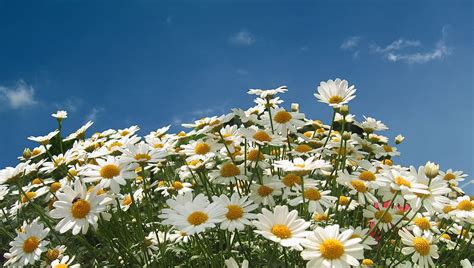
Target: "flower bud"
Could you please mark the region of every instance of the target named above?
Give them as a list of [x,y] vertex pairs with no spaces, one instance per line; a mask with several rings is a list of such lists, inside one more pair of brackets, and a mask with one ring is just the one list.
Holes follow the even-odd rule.
[[32,156],[32,153],[30,149],[29,148],[25,148],[22,154],[23,158],[28,159]]
[[351,137],[352,133],[350,132],[344,132],[342,136],[343,140],[349,140]]
[[405,138],[405,137],[400,134],[396,136],[395,139],[395,143],[398,144],[402,143]]
[[439,165],[432,162],[428,161],[425,166],[425,174],[428,178],[432,179],[436,177],[439,173]]
[[297,103],[293,103],[292,102],[291,107],[292,112],[299,112],[299,104]]
[[349,106],[345,105],[342,105],[339,109],[339,111],[338,111],[341,115],[345,116],[345,115],[349,114]]

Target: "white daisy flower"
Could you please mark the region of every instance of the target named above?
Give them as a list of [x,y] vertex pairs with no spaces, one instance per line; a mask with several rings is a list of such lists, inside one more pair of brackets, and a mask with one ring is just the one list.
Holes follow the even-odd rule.
[[59,120],[66,119],[67,117],[67,111],[61,110],[60,110],[55,113],[51,114],[51,116]]
[[32,136],[28,137],[28,139],[33,141],[37,142],[42,145],[47,145],[49,144],[51,139],[55,137],[59,132],[59,130],[54,130],[56,131],[51,132],[48,134],[44,136]]
[[19,265],[20,267],[28,265],[32,265],[39,260],[41,255],[46,249],[46,247],[50,242],[45,240],[50,230],[49,228],[44,228],[42,223],[33,222],[30,224],[28,224],[22,227],[20,232],[17,229],[17,235],[15,239],[8,244],[11,246],[9,252],[5,253],[4,256],[7,260],[4,265],[7,266],[11,265],[14,266]]
[[326,103],[335,108],[337,108],[347,103],[355,97],[354,93],[356,92],[355,86],[353,85],[349,87],[347,81],[338,78],[335,80],[329,80],[326,82],[322,81],[317,89],[319,92],[313,95],[321,102]]
[[289,212],[287,206],[275,206],[273,213],[265,208],[262,209],[262,213],[257,215],[257,220],[252,223],[258,228],[254,232],[260,234],[266,238],[280,244],[284,247],[290,247],[300,251],[302,248],[300,244],[309,233],[306,229],[310,226],[310,222],[307,222],[303,219],[298,219],[298,213],[295,209]]
[[294,158],[293,161],[287,160],[283,160],[275,161],[274,165],[276,168],[280,168],[286,172],[307,173],[316,169],[328,169],[332,167],[332,165],[324,160],[318,159],[315,160],[315,156],[307,158],[305,161],[303,158]]
[[132,168],[128,162],[116,157],[112,156],[107,156],[106,159],[96,158],[97,165],[88,165],[85,171],[81,172],[80,175],[84,176],[84,182],[94,182],[99,181],[100,187],[105,188],[110,188],[113,193],[120,193],[120,186],[126,185],[126,180],[135,178],[136,176]]
[[380,208],[380,204],[377,208],[373,206],[368,206],[366,207],[368,208],[363,210],[363,216],[370,219],[369,222],[372,226],[372,224],[377,224],[378,221],[377,229],[382,230],[386,232],[392,228],[402,217],[401,215],[396,214],[394,210],[385,208]]
[[361,127],[366,133],[372,133],[375,131],[379,131],[388,130],[388,127],[380,121],[370,117],[363,116],[365,120],[361,123],[356,124]]
[[70,257],[66,255],[61,258],[62,259],[57,259],[51,263],[51,268],[79,268],[80,266],[80,264],[73,264],[74,259],[75,259],[74,257],[70,258]]
[[303,251],[301,255],[304,260],[310,260],[305,267],[348,268],[352,266],[359,266],[360,264],[358,260],[363,259],[363,246],[361,243],[361,238],[352,238],[353,230],[346,230],[340,233],[338,224],[322,228],[318,226],[314,231],[310,233],[302,244],[305,249]]
[[296,206],[299,204],[303,203],[303,195],[305,200],[308,204],[308,212],[322,211],[326,208],[332,207],[337,198],[329,195],[331,191],[329,190],[324,191],[320,191],[316,186],[310,186],[305,183],[305,188],[303,193],[299,192],[295,192],[296,197],[292,199],[288,200],[288,204],[292,206]]
[[121,150],[123,154],[120,158],[124,161],[128,161],[129,163],[136,162],[140,163],[149,162],[155,162],[167,156],[167,152],[163,150],[158,150],[149,146],[147,143],[142,142],[138,144],[127,144],[126,148]]
[[271,98],[277,94],[286,92],[289,89],[285,86],[280,86],[280,87],[273,89],[266,90],[262,89],[249,89],[247,93],[252,95],[256,95],[260,97],[261,98],[267,98],[267,97]]
[[262,117],[262,121],[269,127],[272,123],[276,133],[280,133],[285,136],[291,133],[297,133],[297,128],[301,127],[305,125],[304,118],[305,118],[304,114],[296,112],[288,112],[282,108],[277,108],[275,109],[271,109],[272,118],[270,120],[269,114],[265,113]]
[[93,124],[93,122],[92,121],[88,121],[85,125],[81,126],[80,128],[63,139],[63,141],[67,141],[77,139],[84,139],[85,133],[89,127],[90,128]]
[[216,203],[210,203],[206,196],[202,194],[198,194],[194,199],[192,193],[188,192],[183,195],[179,195],[174,199],[168,199],[166,202],[170,208],[164,209],[161,211],[163,212],[159,217],[165,220],[161,223],[165,224],[172,225],[179,230],[184,231],[186,234],[191,235],[202,232],[206,229],[215,227],[216,224],[222,221],[226,212],[225,208]]
[[271,134],[271,130],[266,130],[260,129],[255,126],[252,126],[248,128],[243,128],[239,130],[242,135],[246,138],[248,142],[254,142],[259,145],[267,145],[280,146],[284,144],[286,139],[278,135]]
[[188,156],[187,161],[190,161],[196,159],[200,159],[202,160],[211,158],[215,156],[215,152],[220,149],[221,145],[219,144],[215,141],[211,139],[206,139],[208,140],[199,139],[201,140],[194,141],[194,140],[189,143],[190,144],[181,145],[181,148],[183,148],[182,152],[186,155]]
[[235,184],[237,180],[247,180],[248,176],[244,175],[244,169],[243,165],[235,165],[234,163],[230,162],[226,162],[218,166],[218,170],[213,171],[208,175],[210,176],[213,183],[229,184],[230,183]]
[[259,206],[256,204],[252,204],[254,203],[245,196],[240,198],[238,193],[234,192],[230,198],[224,194],[219,197],[214,196],[213,201],[219,204],[227,209],[224,220],[220,223],[220,228],[225,230],[226,229],[232,232],[235,230],[243,230],[245,226],[251,224],[250,220],[256,218],[255,214],[249,213],[254,210]]
[[429,267],[434,267],[435,265],[432,259],[437,259],[439,258],[437,245],[433,244],[433,235],[429,232],[422,233],[420,229],[414,229],[412,233],[406,229],[398,230],[398,234],[400,235],[402,243],[408,247],[403,247],[401,252],[405,255],[413,254],[412,259],[412,263],[417,263],[420,268]]
[[446,172],[442,171],[439,171],[439,176],[441,177],[451,185],[457,186],[459,183],[460,182],[464,181],[465,177],[469,176],[461,171],[453,171],[452,169],[448,169]]
[[450,205],[454,208],[453,210],[449,212],[449,214],[454,216],[459,219],[464,220],[469,223],[474,224],[474,201],[471,200],[470,196],[464,195],[466,196],[457,197],[456,201],[452,201]]
[[107,198],[105,194],[97,195],[98,187],[95,187],[93,191],[88,192],[85,185],[78,180],[74,181],[74,189],[67,185],[63,187],[60,191],[56,193],[57,201],[52,204],[54,208],[50,213],[51,217],[62,220],[57,224],[55,229],[61,233],[64,233],[71,229],[74,236],[82,230],[83,234],[87,233],[90,224],[96,229],[99,215],[103,215],[105,219],[109,214],[105,213],[107,204],[110,203],[111,199]]
[[267,205],[271,207],[275,206],[274,196],[278,196],[282,194],[281,188],[285,186],[279,181],[277,176],[264,176],[262,182],[264,184],[259,184],[255,183],[251,184],[250,188],[251,192],[250,199],[252,199],[256,204],[260,204]]

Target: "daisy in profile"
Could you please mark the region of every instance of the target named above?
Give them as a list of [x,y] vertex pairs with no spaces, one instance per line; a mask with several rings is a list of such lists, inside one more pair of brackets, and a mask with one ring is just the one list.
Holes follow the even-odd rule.
[[267,97],[271,98],[277,94],[286,92],[288,90],[287,86],[280,86],[280,87],[273,89],[263,90],[265,89],[249,89],[247,93],[252,95],[256,95],[260,97],[261,98],[267,98]]
[[66,119],[67,117],[67,111],[61,110],[60,110],[55,113],[54,113],[50,115],[58,120]]
[[363,116],[365,120],[362,123],[356,124],[360,127],[367,133],[372,133],[375,131],[381,131],[388,130],[388,127],[380,121],[370,117]]
[[57,219],[61,219],[55,229],[61,233],[64,233],[72,229],[72,234],[75,235],[82,231],[83,234],[86,234],[90,224],[95,228],[100,214],[106,218],[107,218],[106,205],[112,200],[104,194],[97,195],[99,188],[95,187],[92,192],[88,192],[86,186],[77,179],[74,183],[74,189],[67,185],[63,186],[61,190],[56,193],[57,201],[52,204],[54,208],[50,213],[51,217]]
[[451,215],[453,215],[458,219],[464,220],[470,224],[474,224],[474,201],[471,200],[470,196],[465,196],[457,197],[457,199],[452,201],[451,205],[454,209],[448,213]]
[[282,194],[282,190],[281,190],[284,186],[282,182],[278,180],[278,176],[269,176],[267,175],[263,177],[262,184],[253,183],[250,187],[251,193],[250,197],[256,204],[260,204],[267,205],[271,207],[275,206],[274,196],[279,196]]
[[259,145],[267,145],[280,146],[284,144],[286,139],[278,135],[271,134],[271,130],[269,130],[265,129],[265,130],[257,128],[256,126],[252,126],[248,128],[244,128],[240,129],[240,133],[246,138],[248,142],[254,142]]
[[123,153],[122,158],[124,161],[128,161],[129,163],[136,162],[140,163],[149,162],[155,162],[166,157],[167,153],[163,150],[158,150],[149,146],[147,143],[142,142],[138,144],[127,144],[126,148],[121,152]]
[[66,255],[61,258],[62,259],[57,259],[51,263],[51,267],[54,268],[79,268],[80,266],[80,264],[73,264],[74,258],[75,257],[70,258],[70,257]]
[[29,140],[34,141],[44,146],[48,145],[49,144],[51,139],[55,137],[59,132],[59,130],[54,130],[56,131],[51,132],[48,134],[44,136],[32,136],[28,137]]
[[321,102],[329,104],[332,108],[338,108],[344,104],[346,104],[355,97],[354,93],[356,92],[355,86],[353,85],[349,87],[347,81],[338,78],[335,80],[329,80],[326,82],[322,81],[316,90],[319,92],[313,95]]
[[197,195],[194,199],[191,191],[183,195],[179,195],[174,199],[168,199],[166,202],[169,208],[162,210],[162,214],[158,216],[163,219],[162,223],[173,226],[177,229],[182,231],[189,235],[202,232],[206,229],[215,227],[216,224],[222,221],[225,214],[227,212],[225,208],[216,203],[210,203],[206,196],[202,194]]
[[434,267],[435,265],[432,259],[437,259],[439,258],[437,245],[434,244],[434,240],[432,235],[430,232],[426,232],[422,233],[420,229],[414,229],[412,233],[406,229],[398,230],[402,243],[407,247],[403,247],[401,252],[405,255],[413,254],[412,257],[412,262],[417,263],[420,268],[429,267]]
[[265,113],[262,117],[263,122],[268,126],[273,125],[276,132],[281,134],[285,136],[291,133],[297,133],[297,128],[301,127],[305,125],[304,118],[304,114],[296,112],[289,112],[282,108],[271,109],[272,118],[270,118],[268,113]]
[[352,238],[353,230],[349,229],[340,233],[339,226],[336,224],[322,228],[318,226],[314,231],[310,233],[302,244],[305,249],[301,253],[302,258],[309,261],[306,266],[307,267],[347,268],[360,265],[359,260],[363,259],[363,246],[361,243],[362,238]]
[[287,172],[294,172],[300,174],[304,174],[312,171],[316,169],[328,169],[332,167],[329,163],[323,160],[319,159],[315,160],[315,156],[307,158],[305,161],[303,158],[296,158],[292,161],[286,160],[275,161],[274,166],[283,170]]
[[88,165],[86,170],[80,174],[85,177],[84,180],[86,182],[95,182],[99,181],[100,186],[103,188],[109,188],[115,193],[120,193],[120,187],[126,184],[126,180],[135,178],[136,176],[129,162],[113,156],[107,156],[106,159],[96,158],[97,165]]
[[63,141],[67,141],[77,139],[83,139],[85,135],[85,133],[93,124],[93,122],[92,121],[88,121],[85,125],[82,126],[77,130],[66,137]]
[[310,226],[310,222],[307,222],[303,219],[298,218],[298,213],[295,209],[289,212],[287,206],[276,206],[272,212],[263,207],[262,213],[257,215],[257,220],[253,222],[257,229],[253,232],[260,234],[266,238],[280,244],[282,247],[290,247],[299,250],[303,249],[300,244],[309,233],[306,229]]
[[235,230],[243,230],[246,225],[251,225],[250,220],[256,218],[255,214],[249,213],[259,207],[250,200],[249,201],[247,196],[239,197],[239,194],[235,192],[230,198],[224,194],[219,197],[214,196],[213,201],[217,203],[222,207],[226,207],[227,211],[225,215],[225,219],[221,223],[220,228],[224,230],[229,230],[231,233]]
[[28,265],[32,265],[39,260],[41,255],[46,249],[46,247],[50,242],[45,240],[50,230],[49,228],[44,228],[43,224],[35,222],[30,223],[32,224],[27,224],[21,228],[21,231],[16,230],[17,234],[15,239],[9,243],[11,247],[9,252],[5,253],[4,256],[7,260],[4,265],[6,266],[21,267]]

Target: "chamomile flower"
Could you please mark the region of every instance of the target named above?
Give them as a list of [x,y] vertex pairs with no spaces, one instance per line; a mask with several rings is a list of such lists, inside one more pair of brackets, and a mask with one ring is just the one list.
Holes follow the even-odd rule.
[[66,255],[61,258],[62,259],[57,259],[51,263],[51,268],[79,268],[80,266],[80,264],[73,264],[74,260],[74,257],[70,257]]
[[115,193],[120,193],[120,187],[126,184],[126,179],[133,179],[136,175],[130,165],[129,162],[119,158],[111,156],[107,156],[106,159],[96,158],[97,165],[88,165],[86,170],[82,174],[85,178],[84,177],[85,182],[95,182],[99,181],[100,187],[109,188]]
[[457,186],[459,183],[460,182],[464,181],[465,177],[467,177],[467,174],[465,174],[461,171],[453,171],[452,169],[448,169],[446,172],[442,171],[439,171],[439,176],[449,183],[449,185],[452,185]]
[[270,130],[265,129],[265,130],[257,128],[258,127],[252,126],[248,128],[243,128],[239,130],[242,135],[246,138],[248,142],[254,142],[259,145],[267,145],[280,146],[284,144],[286,138],[280,137],[282,136],[272,134]]
[[473,224],[474,222],[474,202],[470,197],[466,195],[466,196],[457,197],[456,201],[452,201],[451,205],[454,209],[448,213],[448,214],[452,215],[458,219],[464,220],[469,223]]
[[372,133],[375,131],[381,131],[386,130],[388,129],[385,124],[382,123],[382,122],[371,117],[369,117],[363,116],[365,120],[362,123],[358,124],[366,133]]
[[243,165],[236,165],[232,162],[229,161],[222,164],[218,166],[218,170],[212,172],[208,175],[211,177],[213,183],[227,184],[232,183],[232,184],[236,183],[237,180],[245,180],[248,178],[247,177],[244,173],[244,169]]
[[310,222],[307,222],[303,219],[298,218],[298,213],[295,209],[289,212],[287,206],[276,206],[273,211],[270,211],[265,208],[262,209],[262,213],[257,215],[257,220],[253,222],[257,229],[253,232],[260,234],[266,238],[280,244],[284,247],[290,247],[298,250],[302,250],[301,244],[309,232],[305,230],[310,226]]
[[53,139],[59,132],[59,130],[54,130],[56,131],[51,132],[44,136],[32,136],[28,137],[28,139],[36,142],[44,146],[49,144],[51,139]]
[[166,202],[169,208],[162,210],[162,214],[158,216],[163,219],[162,223],[173,226],[179,230],[186,232],[186,234],[191,235],[202,232],[206,229],[215,227],[216,224],[222,221],[226,212],[225,208],[216,203],[210,203],[208,199],[202,193],[193,198],[192,193],[188,192],[183,195],[179,195],[174,199],[168,199]]
[[135,162],[141,163],[148,162],[155,162],[159,160],[164,158],[167,154],[167,152],[163,150],[158,150],[149,146],[147,143],[142,142],[138,144],[127,144],[126,148],[122,150],[123,155],[122,156],[122,160],[127,161],[130,163]]
[[271,207],[275,206],[274,196],[278,196],[282,194],[281,188],[283,188],[283,183],[279,181],[277,176],[263,176],[263,184],[259,184],[255,183],[250,186],[251,193],[250,197],[256,204],[260,204],[267,205]]
[[281,133],[283,136],[287,135],[291,133],[297,133],[297,128],[301,127],[305,125],[304,118],[304,114],[296,112],[289,112],[282,108],[271,109],[271,119],[269,115],[270,114],[266,113],[261,117],[267,126],[273,124],[274,129],[277,133]]
[[54,209],[50,213],[51,217],[57,219],[61,219],[55,229],[61,233],[64,233],[72,229],[72,234],[75,235],[82,231],[83,234],[87,233],[90,224],[95,228],[100,215],[107,219],[106,206],[111,200],[105,194],[97,195],[99,188],[95,187],[93,191],[88,192],[85,185],[78,180],[74,181],[74,189],[66,185],[60,191],[56,193],[57,200],[53,205]]
[[439,259],[438,251],[438,247],[433,242],[434,240],[432,234],[428,232],[423,233],[418,229],[414,229],[412,233],[406,229],[398,230],[398,234],[400,235],[402,243],[408,247],[403,247],[401,252],[405,255],[409,255],[413,254],[411,260],[412,258],[413,263],[417,263],[420,268],[429,267],[434,267],[435,265],[432,259]]
[[320,191],[316,186],[310,186],[305,183],[304,193],[298,192],[295,193],[296,197],[288,201],[288,204],[292,206],[296,206],[299,204],[303,203],[303,196],[308,205],[308,212],[322,211],[326,208],[332,207],[337,198],[329,195],[331,191],[329,190],[324,191]]
[[92,121],[88,121],[85,125],[81,126],[80,128],[63,139],[63,141],[68,141],[76,139],[83,139],[85,135],[85,133],[93,124],[93,122]]
[[363,209],[363,216],[370,219],[369,222],[372,226],[372,224],[377,224],[378,222],[377,228],[386,232],[394,226],[400,220],[402,216],[398,215],[393,209],[389,208],[380,208],[380,206],[379,205],[377,209],[375,206],[368,206],[367,209]]
[[355,97],[354,93],[356,92],[355,86],[348,86],[348,81],[337,78],[336,80],[329,80],[326,82],[321,82],[317,89],[318,93],[313,95],[321,102],[326,103],[335,108],[338,108],[343,105],[346,104]]
[[184,148],[182,152],[188,156],[187,161],[190,161],[196,159],[200,159],[202,160],[214,157],[215,156],[215,152],[221,147],[217,142],[211,139],[206,139],[208,140],[202,140],[192,141],[188,144],[185,145],[181,145],[181,148]]
[[220,223],[220,228],[224,230],[229,230],[231,233],[235,230],[243,230],[246,225],[251,225],[250,220],[256,218],[255,214],[250,213],[254,210],[259,206],[250,201],[246,195],[240,198],[238,193],[234,193],[230,198],[224,194],[218,197],[214,196],[213,201],[217,203],[222,207],[226,207],[227,211],[225,215],[225,219]]
[[364,249],[370,250],[374,246],[378,244],[374,237],[370,236],[369,233],[370,229],[368,228],[363,229],[362,227],[358,226],[355,228],[351,226],[352,227],[348,227],[353,231],[353,235],[352,233],[351,238],[364,238],[366,239],[360,243],[363,245]]
[[21,231],[17,231],[17,235],[15,239],[9,243],[11,247],[8,253],[4,253],[4,257],[8,260],[5,262],[5,266],[13,266],[17,265],[21,267],[28,265],[32,265],[39,260],[41,255],[46,249],[46,247],[49,243],[49,241],[45,240],[50,230],[49,228],[44,228],[43,223],[31,222],[33,223],[23,226]]
[[340,233],[339,229],[339,225],[335,224],[324,228],[318,227],[306,237],[306,240],[302,244],[305,249],[302,251],[301,255],[304,260],[310,260],[305,267],[348,268],[352,266],[359,266],[360,264],[359,260],[363,259],[363,246],[361,243],[362,238],[352,238],[353,230],[349,229]]
[[61,110],[60,110],[55,113],[51,114],[51,116],[59,120],[66,119],[67,117],[67,111]]
[[271,98],[277,94],[286,92],[289,89],[285,86],[280,86],[280,87],[273,89],[263,90],[265,89],[249,89],[247,93],[252,95],[256,95],[260,97],[261,98],[267,98],[267,97]]
[[306,159],[300,158],[294,158],[293,161],[287,160],[283,160],[275,161],[274,165],[276,168],[280,168],[285,171],[288,172],[302,173],[303,174],[310,172],[317,169],[328,169],[332,167],[329,163],[324,160],[317,159],[313,156]]

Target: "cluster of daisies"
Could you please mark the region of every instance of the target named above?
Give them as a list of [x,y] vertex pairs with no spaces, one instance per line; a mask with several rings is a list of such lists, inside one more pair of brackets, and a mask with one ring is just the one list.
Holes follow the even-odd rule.
[[190,124],[182,124],[186,130],[172,135],[167,126],[140,138],[137,126],[116,130],[110,129],[87,136],[86,131],[92,126],[91,121],[69,135],[63,135],[62,126],[68,114],[63,110],[52,115],[58,123],[57,129],[47,135],[28,138],[38,144],[36,148],[25,149],[18,165],[0,170],[0,240],[4,266],[13,267],[31,266],[54,267],[159,267],[381,267],[472,267],[473,248],[474,201],[461,190],[469,181],[462,171],[441,170],[438,164],[430,162],[417,168],[398,165],[396,159],[400,154],[395,146],[405,139],[399,134],[393,142],[379,133],[388,129],[382,122],[371,117],[364,117],[360,122],[350,112],[348,104],[355,96],[356,89],[345,80],[337,79],[319,83],[315,97],[333,111],[331,124],[306,118],[295,102],[285,109],[279,96],[288,90],[284,86],[269,90],[252,89],[247,92],[256,96],[255,105],[247,110],[234,109],[228,114],[200,119]]

